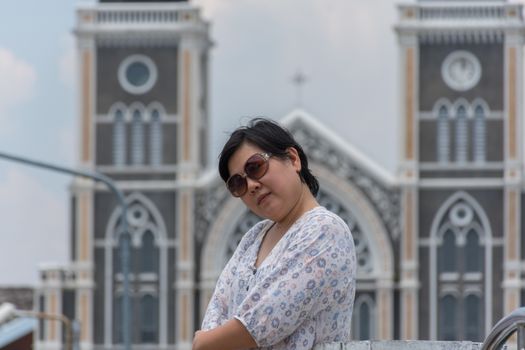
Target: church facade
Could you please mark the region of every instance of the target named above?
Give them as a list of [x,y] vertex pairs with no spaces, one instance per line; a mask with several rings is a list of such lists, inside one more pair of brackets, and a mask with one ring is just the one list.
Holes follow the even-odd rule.
[[[352,230],[358,255],[358,279],[352,327],[353,339],[386,339],[481,340],[502,316],[525,302],[523,214],[523,50],[525,30],[521,6],[503,1],[425,1],[399,6],[400,18],[397,27],[400,55],[400,128],[400,171],[394,177],[322,124],[322,118],[297,109],[280,120],[303,146],[321,186],[318,201],[342,217]],[[123,335],[121,330],[124,278],[119,248],[124,237],[129,237],[130,259],[128,278],[130,285],[131,341],[135,349],[191,349],[191,343],[221,270],[243,234],[258,220],[239,200],[231,197],[216,172],[208,172],[208,56],[211,45],[208,23],[203,20],[197,7],[186,1],[105,1],[78,8],[76,32],[79,56],[79,134],[80,168],[105,174],[124,192],[127,205],[128,233],[121,232],[121,212],[116,199],[105,187],[88,179],[75,179],[71,187],[71,265],[43,268],[35,300],[38,310],[63,314],[78,321],[81,349],[122,349]],[[59,349],[65,331],[53,323],[41,323],[35,338],[37,349]]]

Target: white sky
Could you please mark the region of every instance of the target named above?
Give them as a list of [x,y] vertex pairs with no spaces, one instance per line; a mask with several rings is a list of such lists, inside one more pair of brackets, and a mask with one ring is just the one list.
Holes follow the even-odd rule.
[[[398,91],[397,86],[397,41],[393,29],[397,16],[395,4],[401,2],[391,0],[191,0],[202,7],[204,17],[211,21],[211,35],[215,45],[211,52],[211,108],[213,161],[228,133],[248,116],[268,116],[279,120],[296,106],[296,91],[291,82],[292,75],[299,69],[307,75],[308,81],[302,92],[302,107],[344,138],[391,172],[395,171],[397,156]],[[3,3],[0,17],[0,151],[73,167],[76,161],[77,147],[77,101],[75,75],[75,43],[73,35],[75,0],[18,0]],[[69,223],[68,194],[69,177],[0,160],[0,285],[36,284],[37,280],[37,264],[48,262],[64,263],[68,261],[69,238],[67,232]]]

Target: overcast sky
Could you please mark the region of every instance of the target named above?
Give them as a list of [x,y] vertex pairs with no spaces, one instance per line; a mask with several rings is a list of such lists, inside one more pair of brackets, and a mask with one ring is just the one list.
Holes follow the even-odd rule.
[[[397,42],[393,27],[397,19],[396,0],[192,0],[194,4],[201,6],[204,17],[211,22],[211,37],[215,44],[211,52],[211,105],[213,162],[228,132],[234,129],[247,116],[268,116],[278,120],[297,106],[296,90],[290,79],[300,69],[308,78],[302,90],[302,107],[386,169],[394,174],[397,162],[398,72]],[[75,78],[75,43],[72,33],[75,7],[81,1],[67,0],[18,0],[3,3],[0,13],[0,151],[72,167],[76,165],[78,132],[77,94]],[[27,285],[37,283],[37,264],[49,262],[64,263],[68,261],[67,249],[70,240],[66,233],[69,222],[67,189],[71,178],[0,160],[0,285]]]

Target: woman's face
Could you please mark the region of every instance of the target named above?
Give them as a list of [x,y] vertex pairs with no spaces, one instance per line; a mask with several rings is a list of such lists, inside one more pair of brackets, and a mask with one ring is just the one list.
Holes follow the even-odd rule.
[[[247,207],[259,216],[278,222],[283,220],[297,203],[301,195],[303,188],[303,184],[298,174],[301,169],[301,163],[297,152],[293,147],[288,150],[289,156],[286,160],[273,156],[268,160],[269,164],[269,168],[264,176],[257,180],[246,177],[247,185],[247,190],[245,194],[240,197]],[[243,143],[235,153],[229,158],[228,167],[230,176],[236,174],[245,174],[244,167],[247,160],[253,155],[257,153],[266,153],[261,148],[249,143]]]

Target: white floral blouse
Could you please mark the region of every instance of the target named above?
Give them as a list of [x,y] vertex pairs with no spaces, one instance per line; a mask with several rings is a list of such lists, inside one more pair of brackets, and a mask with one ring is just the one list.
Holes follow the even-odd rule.
[[322,207],[316,207],[306,213],[296,221],[257,269],[254,265],[264,235],[274,222],[267,220],[259,222],[246,233],[221,274],[203,320],[202,330],[212,329],[233,318],[238,319],[252,335],[260,349],[311,349],[317,344],[333,342],[346,342],[350,340],[350,327],[355,291],[356,261],[354,243],[348,226],[338,216]]

